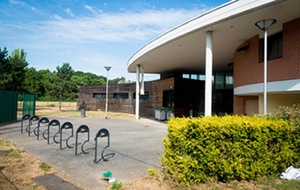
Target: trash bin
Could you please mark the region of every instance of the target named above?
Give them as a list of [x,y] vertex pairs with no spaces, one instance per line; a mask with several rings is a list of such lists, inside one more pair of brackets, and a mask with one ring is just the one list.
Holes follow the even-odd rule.
[[80,110],[81,112],[81,117],[86,117],[86,109],[82,109]]
[[173,117],[174,116],[173,112],[173,108],[165,108],[166,114],[166,118],[167,120]]
[[79,109],[81,113],[81,117],[86,117],[86,113],[87,103],[86,105],[85,101],[84,101],[80,104]]
[[193,110],[191,108],[189,111],[189,117],[193,117]]
[[155,120],[163,121],[166,120],[166,112],[164,108],[156,108],[154,109],[155,111]]

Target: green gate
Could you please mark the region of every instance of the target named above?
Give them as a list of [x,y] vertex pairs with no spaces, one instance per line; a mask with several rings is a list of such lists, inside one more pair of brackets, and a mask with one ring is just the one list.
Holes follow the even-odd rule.
[[27,114],[31,115],[35,115],[35,94],[24,94],[23,97],[23,110],[22,114],[24,115]]
[[17,121],[17,99],[18,95],[17,92],[12,91],[0,90],[0,124],[16,121]]

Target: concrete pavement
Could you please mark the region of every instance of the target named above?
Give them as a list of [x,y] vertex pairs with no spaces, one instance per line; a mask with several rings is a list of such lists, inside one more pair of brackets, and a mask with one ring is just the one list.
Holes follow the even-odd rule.
[[[0,126],[0,139],[5,139],[11,141],[18,146],[22,147],[26,151],[38,159],[50,165],[63,176],[69,179],[82,189],[94,190],[95,189],[103,189],[109,185],[103,178],[103,172],[110,170],[113,176],[117,181],[126,182],[133,180],[140,177],[147,176],[149,168],[155,168],[160,169],[160,157],[163,152],[162,138],[167,135],[167,124],[162,122],[146,119],[135,120],[123,119],[76,118],[49,118],[49,120],[56,119],[62,124],[68,121],[72,123],[74,127],[74,136],[69,140],[70,144],[74,146],[76,133],[77,128],[82,125],[87,125],[90,130],[90,141],[84,145],[84,150],[89,154],[82,154],[80,147],[83,142],[87,139],[87,133],[78,133],[78,151],[79,155],[75,156],[74,148],[67,148],[65,144],[66,139],[70,131],[66,130],[63,134],[63,150],[60,149],[60,144],[56,144],[51,137],[50,144],[40,136],[39,141],[32,132],[30,137],[25,130],[21,135],[21,122],[14,123]],[[96,164],[93,162],[95,157],[95,144],[94,137],[101,128],[106,128],[110,134],[110,146],[104,153],[114,153],[115,155],[105,162],[101,160]],[[102,151],[107,142],[107,138],[98,138],[97,157],[100,160]],[[50,131],[52,137],[57,130],[54,126]],[[47,128],[43,125],[41,129],[42,132]]]

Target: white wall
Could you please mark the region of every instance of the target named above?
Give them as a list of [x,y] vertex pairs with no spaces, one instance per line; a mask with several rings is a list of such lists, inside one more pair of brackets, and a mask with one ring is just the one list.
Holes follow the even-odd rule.
[[[296,94],[268,94],[267,97],[267,113],[272,113],[274,110],[279,108],[279,106],[293,106],[291,105],[300,103],[300,93]],[[259,114],[263,114],[263,94],[260,94],[259,97]]]

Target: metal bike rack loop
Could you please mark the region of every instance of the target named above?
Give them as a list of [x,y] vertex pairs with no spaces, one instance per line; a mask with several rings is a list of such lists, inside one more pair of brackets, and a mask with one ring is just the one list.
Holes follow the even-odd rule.
[[29,120],[29,122],[27,126],[26,125],[26,130],[28,134],[29,137],[31,133],[31,126],[32,126],[34,122],[38,122],[39,121],[39,117],[35,115],[32,115]]
[[71,122],[66,122],[61,126],[60,133],[60,148],[62,151],[63,147],[62,149],[63,134],[63,130],[71,130],[71,134],[66,140],[66,145],[68,148],[72,148],[74,146],[70,146],[69,143],[70,138],[74,136],[74,132],[73,125]]
[[[50,132],[51,127],[55,127],[56,126],[58,127],[58,131],[60,131],[60,122],[58,120],[54,119],[50,121],[48,125],[48,127],[43,133],[43,138],[46,139],[47,139],[47,144],[50,144],[50,134],[51,130]],[[59,142],[55,140],[56,135],[57,133],[53,136],[53,139],[56,144],[57,143]],[[47,133],[47,138],[45,135],[46,131]]]
[[90,132],[89,127],[85,125],[81,125],[77,130],[76,132],[75,147],[75,156],[79,155],[78,154],[77,152],[78,142],[78,134],[81,133],[87,133],[87,140],[84,141],[81,146],[81,150],[83,154],[87,154],[88,153],[83,150],[85,149],[83,149],[86,142],[89,142],[90,138]]
[[31,116],[32,115],[26,114],[22,116],[21,123],[21,132],[23,135],[23,130],[24,122],[27,121],[28,121],[28,126],[29,124],[29,120]]
[[33,132],[35,132],[33,133],[37,136],[37,140],[39,140],[40,133],[40,129],[41,125],[48,125],[50,121],[49,120],[47,117],[41,117],[43,118],[39,118],[41,119],[39,120],[37,125]]
[[[104,128],[103,128],[99,130],[94,139],[95,141],[95,157],[94,162],[95,164],[99,162],[100,160],[107,161],[108,161],[108,158],[114,157],[115,153],[111,153],[104,155],[104,151],[110,146],[110,135],[108,130]],[[98,161],[97,157],[98,153],[97,152],[98,147],[97,149],[98,143],[98,138],[104,138],[107,137],[107,141],[106,145],[103,149],[101,153],[101,157]]]

